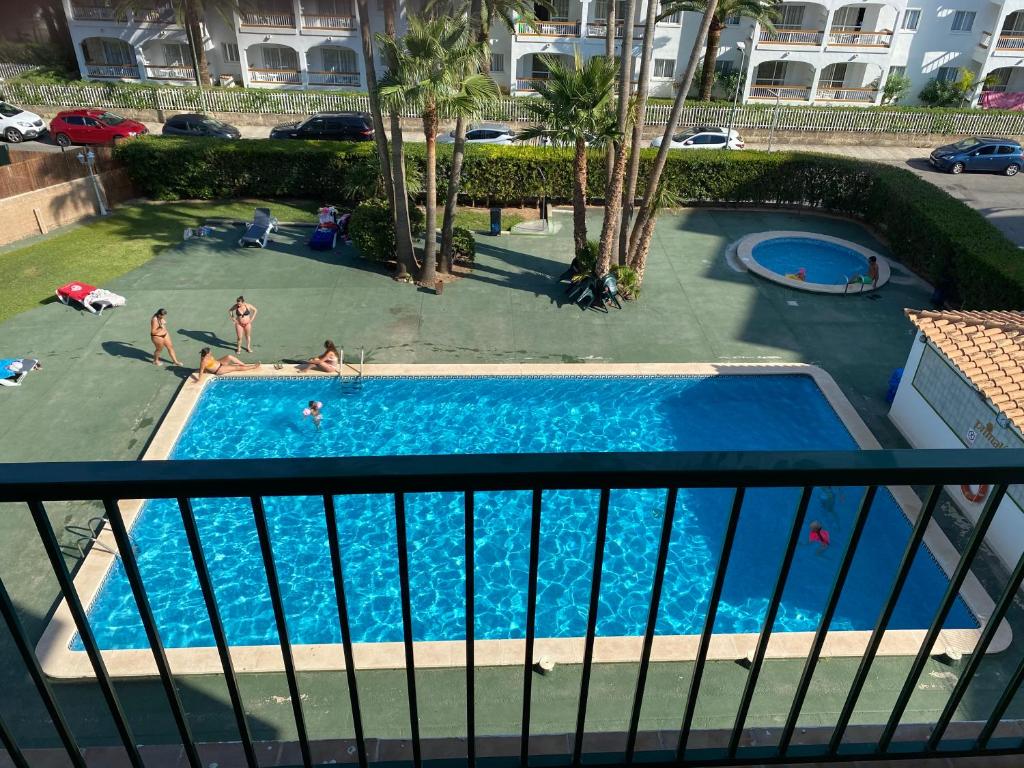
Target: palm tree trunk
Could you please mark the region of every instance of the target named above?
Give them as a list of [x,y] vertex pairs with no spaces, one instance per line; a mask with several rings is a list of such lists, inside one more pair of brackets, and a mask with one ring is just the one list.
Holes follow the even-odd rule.
[[644,277],[653,233],[656,222],[656,217],[651,216],[644,222],[639,240],[637,251],[633,253],[630,266],[633,268],[636,274],[636,284],[638,289],[641,285]]
[[[391,175],[393,187],[394,211],[396,231],[396,258],[398,266],[397,278],[403,278],[415,270],[417,265],[414,251],[409,213],[409,202],[405,171],[404,150],[404,141],[400,117],[396,112],[390,112]],[[394,0],[384,0],[385,33],[393,37],[396,33]],[[391,67],[394,62],[387,62]],[[370,66],[374,66],[371,59]]]
[[422,285],[432,287],[436,278],[436,148],[437,114],[433,105],[428,105],[423,113],[422,119],[426,145],[425,194],[426,228],[424,239],[424,253],[420,279]]
[[718,0],[707,0],[707,4],[696,39],[694,43],[683,80],[676,94],[672,109],[663,135],[663,139],[648,177],[644,197],[630,236],[629,251],[632,255],[637,253],[642,232],[653,232],[653,227],[646,229],[647,222],[654,216],[655,198],[667,160],[672,136],[677,129],[682,110],[707,38],[709,29],[714,18]]
[[450,273],[453,261],[453,253],[454,221],[461,178],[461,172],[464,156],[466,130],[467,128],[465,118],[459,116],[456,123],[454,144],[446,200],[443,217],[441,240],[440,269],[442,273]]
[[718,19],[714,19],[709,30],[702,70],[702,75],[698,99],[702,101],[711,101],[715,77],[715,68],[721,34],[724,27]]
[[[190,0],[186,6],[186,29],[192,51],[196,73],[197,85],[201,88],[208,86],[211,81],[207,56],[203,42],[203,34],[201,20],[202,16],[201,9],[197,7],[196,0]],[[205,102],[202,107],[205,109]]]
[[[608,61],[614,61],[615,53],[616,5],[616,0],[607,0],[606,19],[605,56]],[[610,187],[614,165],[614,145],[610,142],[607,146],[605,155],[606,163],[605,188]]]
[[370,110],[374,129],[374,138],[386,195],[391,211],[395,211],[394,181],[392,177],[387,136],[385,132],[382,112],[377,91],[377,81],[375,67],[375,55],[368,0],[356,0],[362,50]]
[[629,232],[637,186],[642,138],[646,117],[646,103],[648,98],[658,6],[657,0],[649,0],[644,30],[644,39],[636,100],[636,114],[633,125],[629,157],[624,185],[622,201],[622,217],[619,231],[618,254],[618,263],[622,265],[627,264]]
[[579,255],[585,247],[587,242],[586,210],[588,174],[586,141],[582,138],[576,138],[573,165],[574,184],[573,189],[573,215],[574,253]]

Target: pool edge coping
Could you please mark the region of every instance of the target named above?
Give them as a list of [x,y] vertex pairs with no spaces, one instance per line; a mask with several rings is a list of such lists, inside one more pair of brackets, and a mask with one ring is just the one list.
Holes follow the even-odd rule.
[[[849,240],[828,235],[807,231],[785,230],[772,230],[747,235],[736,242],[736,253],[739,260],[747,270],[763,278],[781,285],[806,292],[837,295],[857,295],[879,289],[891,278],[891,269],[887,259],[876,251]],[[815,283],[792,279],[769,269],[753,258],[753,248],[766,241],[781,238],[817,239],[850,249],[867,258],[875,256],[879,267],[879,277],[876,285],[869,287],[860,282],[860,289],[856,291],[849,290],[849,286]]]
[[[507,364],[365,364],[365,376],[564,376],[568,375],[625,376],[803,375],[811,377],[860,449],[880,450],[880,445],[833,378],[819,366],[799,363],[612,363],[557,364],[519,363]],[[91,679],[95,675],[86,653],[69,649],[76,629],[66,600],[62,598],[35,648],[45,674],[56,679]],[[181,387],[141,459],[160,460],[168,458],[212,376],[197,384],[191,376]],[[958,593],[980,624],[977,629],[943,629],[932,651],[972,652],[995,605],[971,570]],[[87,613],[98,595],[115,557],[93,546],[75,575],[74,586]],[[181,674],[222,674],[223,668],[216,646],[164,649],[173,672]],[[102,650],[103,659],[112,677],[153,677],[159,673],[150,649]],[[279,645],[231,646],[232,663],[238,673],[282,672],[283,662]],[[415,642],[415,665],[419,668],[441,668],[465,665],[465,640]],[[291,646],[297,671],[340,671],[346,669],[340,643]],[[353,644],[355,666],[359,669],[398,669],[406,667],[402,642]],[[526,640],[513,640],[476,640],[474,646],[476,666],[522,665]],[[594,663],[637,662],[643,637],[597,637],[594,643]],[[758,633],[712,635],[707,660],[739,660],[755,650]],[[660,635],[655,637],[651,661],[693,661],[700,635]],[[555,663],[576,664],[583,661],[584,637],[574,638],[536,638],[534,657],[548,656]],[[768,644],[768,658],[804,658],[810,650],[815,632],[773,633]],[[828,632],[821,656],[862,656],[871,634],[870,630]],[[923,541],[948,579],[957,565],[959,554],[934,520],[930,522]],[[925,630],[887,630],[878,649],[878,656],[916,655],[926,634]],[[295,366],[262,365],[258,370],[226,375],[222,378],[328,378],[336,374],[299,372]],[[898,506],[912,524],[923,504],[908,487],[888,487]],[[987,653],[997,653],[1009,647],[1013,634],[1004,618]],[[130,530],[144,503],[139,500],[122,500],[121,511]],[[97,540],[116,552],[116,545],[108,525],[98,535]],[[354,376],[357,370],[347,363],[342,375]]]

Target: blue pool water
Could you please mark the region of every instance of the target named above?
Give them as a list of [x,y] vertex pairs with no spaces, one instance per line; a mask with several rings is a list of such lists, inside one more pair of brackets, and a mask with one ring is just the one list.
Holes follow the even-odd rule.
[[765,267],[780,275],[795,274],[801,268],[806,269],[807,283],[846,285],[850,276],[867,274],[868,268],[867,259],[859,253],[844,246],[810,237],[781,237],[765,241],[754,246],[752,253],[755,260]]
[[[720,376],[716,377],[369,378],[359,394],[342,394],[336,380],[219,380],[207,387],[172,455],[177,459],[598,451],[803,450],[855,448],[855,444],[811,378],[802,376]],[[437,493],[408,496],[407,509],[414,635],[418,641],[464,638],[463,511],[461,495]],[[195,500],[194,509],[230,644],[276,644],[276,633],[251,510],[246,499]],[[363,642],[402,640],[393,507],[390,496],[337,497],[339,529],[354,639]],[[293,643],[340,642],[322,503],[316,498],[266,499],[266,509]],[[476,632],[479,639],[524,637],[530,508],[528,492],[478,493],[476,504]],[[562,491],[544,493],[537,626],[540,637],[585,635],[598,494]],[[665,491],[612,491],[597,629],[604,637],[643,633],[665,498]],[[171,647],[211,646],[213,640],[175,503],[149,502],[132,529],[142,572],[165,643]],[[744,504],[715,630],[726,634],[759,630],[800,492],[794,489],[754,489]],[[699,633],[732,495],[727,490],[683,490],[679,494],[658,628],[660,634]],[[832,548],[821,553],[802,536],[775,630],[815,630],[845,544],[862,488],[817,490],[807,517],[820,519],[832,535]],[[878,494],[832,628],[864,630],[873,627],[911,528],[887,491]],[[148,646],[122,569],[114,567],[91,611],[93,628],[103,648],[144,648]],[[947,581],[928,550],[920,550],[892,622],[893,628],[920,628],[928,625]],[[319,433],[300,413],[310,399],[324,401],[323,429]],[[959,600],[946,623],[950,628],[978,626]]]

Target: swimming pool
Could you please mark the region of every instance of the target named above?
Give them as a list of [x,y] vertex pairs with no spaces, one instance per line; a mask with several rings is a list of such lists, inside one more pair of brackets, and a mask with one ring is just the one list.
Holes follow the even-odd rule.
[[[794,375],[682,376],[370,377],[360,391],[343,395],[337,380],[322,378],[216,380],[205,388],[174,448],[172,458],[300,457],[590,451],[755,450],[851,449],[857,446],[812,377]],[[277,639],[251,511],[247,499],[195,500],[194,509],[230,644],[271,646]],[[416,641],[458,640],[463,637],[462,497],[454,493],[407,496],[413,626]],[[265,503],[291,638],[296,645],[340,642],[321,500],[310,498],[267,499]],[[402,632],[391,497],[337,497],[339,528],[354,641],[365,643],[399,642]],[[524,637],[530,502],[529,493],[478,493],[476,503],[476,611],[478,640]],[[537,631],[539,637],[578,637],[584,634],[595,533],[597,493],[545,492],[541,539]],[[600,636],[638,636],[643,630],[664,503],[663,491],[612,491],[597,629]],[[141,569],[164,642],[171,648],[211,647],[213,640],[174,502],[147,502],[131,529]],[[796,489],[754,489],[747,494],[715,630],[721,634],[759,631],[797,499]],[[699,634],[731,496],[727,490],[681,490],[657,629],[662,636]],[[805,543],[799,548],[775,628],[782,633],[816,630],[861,489],[817,490],[807,519],[820,519],[831,532],[833,545],[825,554]],[[864,537],[831,627],[841,630],[871,629],[909,536],[909,524],[890,494],[883,490],[872,507]],[[89,617],[101,648],[142,649],[148,646],[123,572],[115,562],[91,606]],[[928,550],[920,550],[890,626],[896,630],[927,627],[947,580]],[[973,629],[978,623],[959,599],[945,626]],[[318,432],[301,412],[310,399],[324,401],[324,427]]]
[[[890,269],[885,260],[875,252],[851,241],[813,233],[793,231],[759,232],[742,238],[737,245],[737,255],[749,270],[772,281],[806,291],[830,293],[845,293],[851,279],[868,274],[870,257],[874,256],[879,266],[879,287],[889,279]],[[855,284],[851,291],[873,290],[871,285]]]

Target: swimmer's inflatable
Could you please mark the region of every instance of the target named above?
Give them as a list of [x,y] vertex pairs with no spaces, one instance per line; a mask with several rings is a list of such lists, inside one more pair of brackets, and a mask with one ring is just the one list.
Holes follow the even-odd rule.
[[990,486],[983,484],[975,486],[974,485],[962,484],[961,491],[964,497],[969,501],[973,503],[980,503],[984,501],[988,494]]

